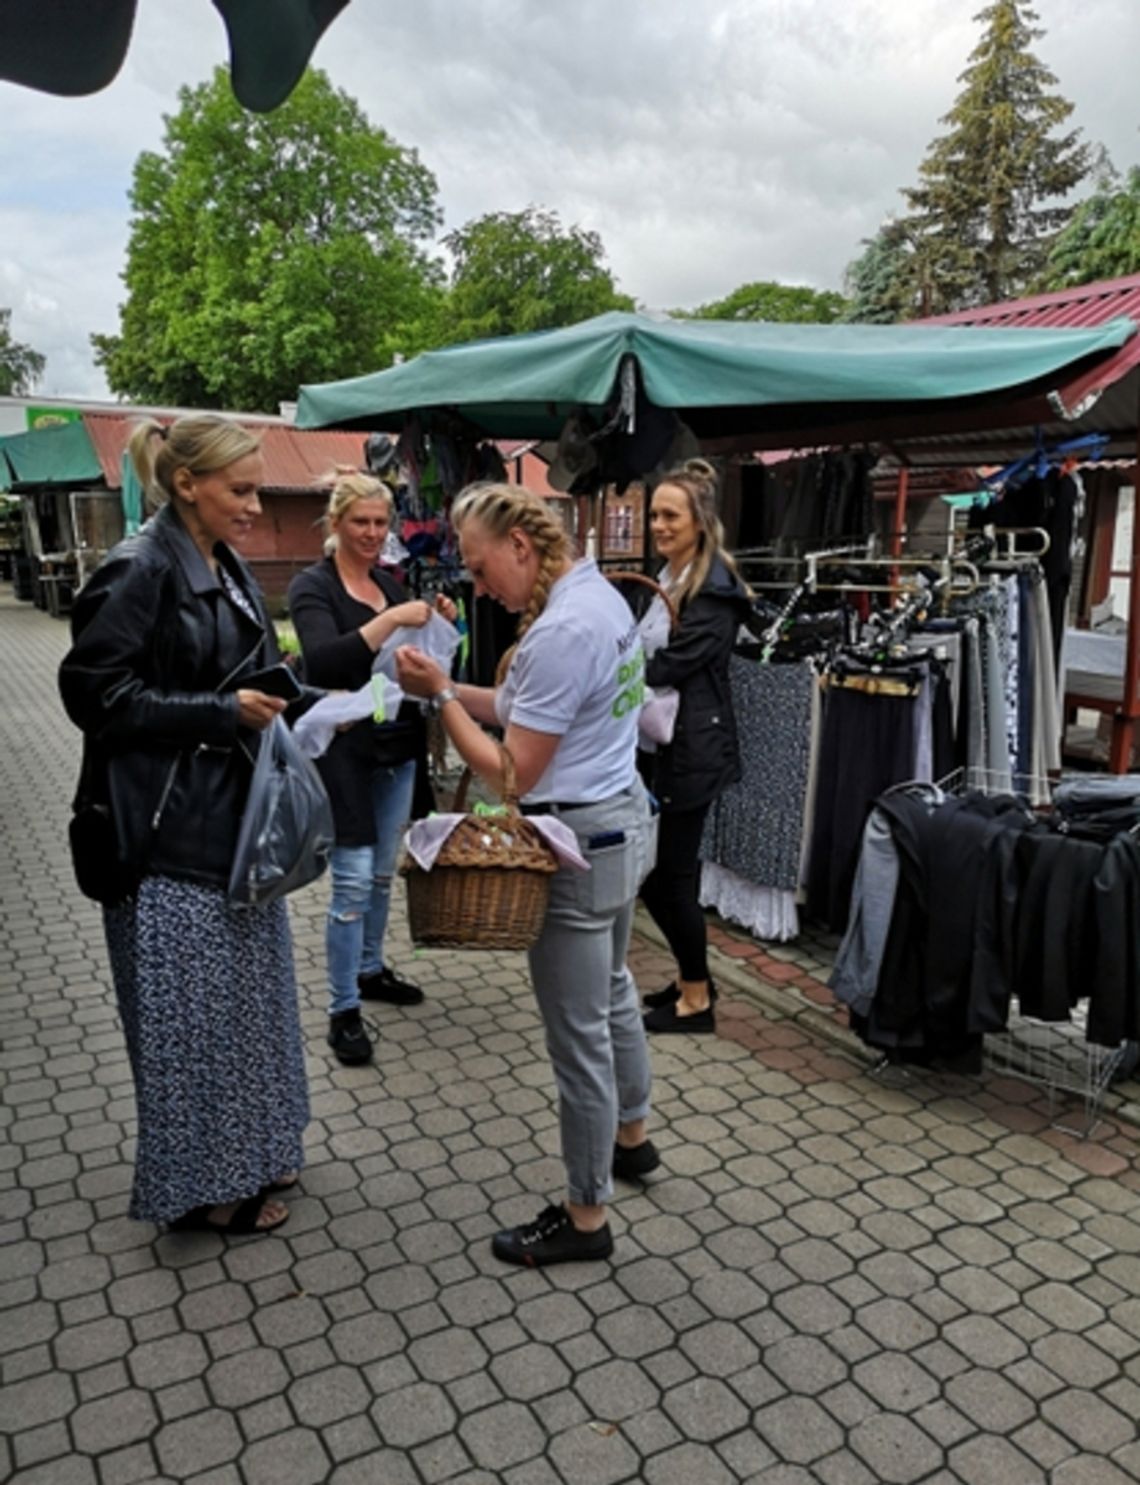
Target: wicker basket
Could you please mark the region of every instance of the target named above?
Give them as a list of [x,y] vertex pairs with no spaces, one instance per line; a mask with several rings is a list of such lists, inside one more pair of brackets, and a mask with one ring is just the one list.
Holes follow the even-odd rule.
[[[527,949],[539,936],[548,901],[551,875],[558,869],[557,860],[537,829],[518,810],[514,763],[507,749],[502,747],[505,815],[468,814],[447,839],[429,872],[407,857],[400,868],[406,879],[410,937],[418,947],[447,948]],[[463,812],[472,770],[466,769],[457,788],[453,809]]]

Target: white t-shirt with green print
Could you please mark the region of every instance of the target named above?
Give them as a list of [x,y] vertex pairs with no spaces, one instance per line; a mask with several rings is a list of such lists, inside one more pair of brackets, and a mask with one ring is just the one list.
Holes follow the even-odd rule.
[[644,659],[639,632],[627,602],[590,559],[583,559],[553,585],[546,608],[522,639],[496,699],[496,714],[504,728],[510,723],[562,738],[550,764],[526,797],[527,801],[590,802],[602,800],[632,786],[636,777],[637,720],[644,695]]

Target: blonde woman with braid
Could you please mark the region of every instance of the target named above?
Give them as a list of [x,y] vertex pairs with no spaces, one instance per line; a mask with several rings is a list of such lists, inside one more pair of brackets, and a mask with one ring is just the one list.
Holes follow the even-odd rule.
[[648,798],[636,770],[637,719],[642,693],[640,637],[627,605],[591,560],[576,560],[560,518],[541,499],[516,485],[473,486],[457,500],[451,515],[474,588],[520,615],[518,644],[504,657],[495,689],[452,684],[437,666],[411,647],[399,652],[399,680],[408,692],[431,699],[452,742],[467,764],[495,787],[502,785],[499,748],[479,724],[499,724],[513,758],[524,813],[554,813],[573,829],[592,870],[585,874],[563,869],[555,875],[546,920],[528,961],[559,1094],[562,1153],[568,1182],[565,1202],[546,1207],[536,1220],[496,1234],[491,1249],[503,1261],[532,1266],[609,1257],[614,1245],[605,1210],[615,1176],[638,1178],[660,1163],[646,1130],[651,1073],[635,985],[626,963],[636,892],[649,864],[652,831]]

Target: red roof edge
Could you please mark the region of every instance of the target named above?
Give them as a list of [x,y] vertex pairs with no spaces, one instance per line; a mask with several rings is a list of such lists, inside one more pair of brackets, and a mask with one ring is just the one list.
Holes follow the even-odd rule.
[[[1120,317],[1129,318],[1140,330],[1140,274],[1103,280],[1016,300],[1006,301],[910,322],[917,325],[1001,326],[1005,328],[1093,328]],[[1140,365],[1140,334],[1135,334],[1113,354],[1058,385],[1050,398],[1060,416],[1072,418],[1088,399],[1098,397]]]

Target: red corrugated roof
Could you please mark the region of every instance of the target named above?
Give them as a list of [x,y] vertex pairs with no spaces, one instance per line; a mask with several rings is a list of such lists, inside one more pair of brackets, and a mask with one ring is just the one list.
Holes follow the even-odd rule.
[[[274,490],[302,490],[314,488],[336,463],[358,467],[363,463],[363,434],[319,430],[307,431],[268,421],[240,418],[235,420],[260,437],[266,475],[263,487]],[[121,459],[138,413],[83,412],[83,422],[100,462],[108,488],[117,489],[121,483]],[[158,415],[157,421],[168,423],[175,419]]]
[[1122,278],[1092,283],[1023,299],[1006,301],[913,322],[919,324],[997,325],[1020,328],[1065,327],[1075,328],[1096,326],[1122,315],[1140,322],[1140,274]]
[[[1123,316],[1140,325],[1140,274],[1088,284],[1023,299],[1002,302],[913,322],[925,325],[935,324],[1014,328],[1089,328]],[[1140,363],[1140,335],[1134,336],[1106,360],[1057,389],[1066,409],[1075,408],[1090,395],[1112,387]]]

